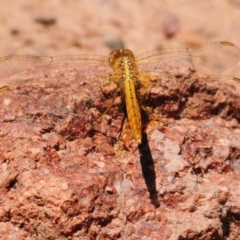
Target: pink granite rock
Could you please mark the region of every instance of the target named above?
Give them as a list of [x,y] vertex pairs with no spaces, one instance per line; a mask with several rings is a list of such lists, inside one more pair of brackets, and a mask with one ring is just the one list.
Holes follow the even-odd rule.
[[58,68],[53,71],[45,69],[42,77],[37,68],[32,76],[27,73],[16,75],[5,81],[11,81],[10,90],[0,93],[0,134],[1,138],[0,153],[1,168],[0,181],[1,200],[0,205],[0,233],[7,239],[183,239],[237,239],[240,233],[238,225],[240,214],[239,190],[240,128],[240,95],[231,85],[206,77],[201,78],[192,74],[185,78],[174,77],[155,85],[150,92],[150,96],[143,110],[143,142],[139,147],[131,135],[127,121],[123,121],[125,116],[121,101],[112,102],[106,95],[107,90],[111,93],[111,86],[100,87],[98,81],[93,82],[96,69],[90,69],[86,72],[70,68],[66,73]]

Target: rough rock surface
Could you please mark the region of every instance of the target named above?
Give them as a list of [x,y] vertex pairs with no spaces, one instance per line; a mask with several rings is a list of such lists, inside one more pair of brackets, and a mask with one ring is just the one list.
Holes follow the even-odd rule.
[[[100,86],[95,77],[101,77],[103,70],[90,67],[84,72],[66,66],[61,70],[38,69],[6,78],[0,66],[0,84],[10,84],[10,90],[0,93],[0,239],[6,240],[109,239],[213,240],[240,240],[240,192],[239,187],[240,161],[240,108],[239,89],[215,78],[195,76],[193,72],[185,77],[170,77],[158,82],[150,91],[150,99],[142,102],[144,140],[142,145],[138,146],[132,136],[119,98],[111,101],[112,91],[116,86]],[[1,57],[10,54],[55,55],[80,54],[79,52],[99,54],[108,53],[111,49],[124,46],[138,53],[162,48],[200,46],[205,42],[224,40],[231,41],[240,47],[240,7],[239,0],[220,0],[200,1],[178,0],[161,1],[156,0],[142,1],[138,0],[126,1],[110,0],[52,1],[2,0],[0,4],[0,47]],[[240,78],[240,67],[230,70],[230,74]]]
[[0,96],[1,144],[0,148],[1,176],[0,230],[5,239],[173,239],[237,239],[240,234],[239,226],[240,214],[240,185],[239,181],[240,165],[240,97],[233,85],[207,77],[200,77],[191,72],[187,77],[173,76],[157,81],[149,91],[147,100],[143,102],[143,143],[138,146],[131,134],[120,99],[116,96],[112,102],[112,92],[117,88],[108,84],[101,86],[94,73],[101,74],[101,64],[98,68],[89,66],[85,71],[71,67],[62,70],[58,65],[55,69],[38,68],[6,78],[6,83],[10,83],[10,90],[2,91]]

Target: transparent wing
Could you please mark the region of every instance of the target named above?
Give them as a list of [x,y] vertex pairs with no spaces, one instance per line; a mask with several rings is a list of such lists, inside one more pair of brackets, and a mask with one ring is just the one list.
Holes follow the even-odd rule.
[[194,69],[202,73],[218,74],[222,72],[230,67],[235,65],[240,59],[240,49],[232,43],[228,42],[215,42],[211,43],[208,43],[198,48],[172,49],[165,49],[157,51],[148,52],[140,55],[137,58],[141,71],[151,71],[160,72],[169,71],[173,71],[181,65],[182,67],[183,64],[194,67]]
[[22,72],[28,72],[28,75],[36,76],[41,75],[47,74],[55,71],[64,74],[64,75],[71,74],[72,70],[78,71],[81,76],[86,75],[91,75],[88,77],[93,77],[96,75],[106,75],[110,68],[108,65],[107,57],[96,55],[84,55],[58,56],[55,57],[19,55],[7,56],[0,59],[0,87],[4,87],[12,82],[9,77]]

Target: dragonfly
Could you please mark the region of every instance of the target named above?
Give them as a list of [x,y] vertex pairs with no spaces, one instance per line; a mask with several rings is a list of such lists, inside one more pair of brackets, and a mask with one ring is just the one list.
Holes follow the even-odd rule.
[[[132,134],[138,144],[142,144],[142,130],[141,107],[139,101],[139,86],[145,86],[146,84],[142,78],[156,78],[156,76],[164,76],[165,66],[172,66],[172,70],[177,62],[186,63],[190,66],[193,66],[195,70],[203,73],[218,74],[239,62],[240,58],[240,49],[232,43],[224,41],[203,44],[201,47],[193,48],[188,48],[162,49],[153,51],[149,51],[136,57],[132,51],[128,49],[120,49],[114,50],[107,56],[93,55],[87,54],[63,56],[41,56],[19,55],[12,55],[0,58],[0,92],[10,88],[12,83],[7,77],[30,69],[40,68],[43,72],[45,68],[51,69],[58,67],[67,70],[68,66],[74,66],[82,69],[86,68],[87,73],[85,77],[93,78],[93,82],[97,79],[97,75],[104,75],[108,82],[113,82],[121,89],[128,119]],[[235,81],[240,83],[240,79],[236,78],[231,78]]]

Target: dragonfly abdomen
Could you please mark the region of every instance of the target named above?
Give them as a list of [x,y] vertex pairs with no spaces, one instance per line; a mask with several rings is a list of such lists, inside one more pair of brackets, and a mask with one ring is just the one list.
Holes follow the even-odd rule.
[[124,86],[126,110],[130,126],[132,130],[134,137],[137,141],[140,144],[142,140],[142,135],[141,116],[140,109],[138,101],[136,94],[135,85],[133,80],[131,79],[128,79],[124,80]]
[[122,84],[124,92],[126,108],[127,115],[132,132],[134,137],[140,145],[142,141],[142,133],[141,114],[139,105],[136,93],[136,83],[138,80],[138,71],[135,58],[133,54],[130,50],[126,49],[120,49],[112,52],[109,57],[109,64],[113,69],[113,73],[112,78],[117,84]]

